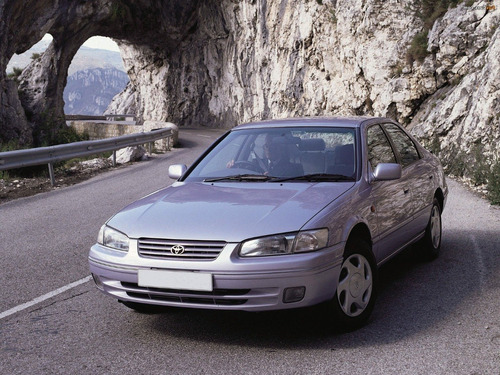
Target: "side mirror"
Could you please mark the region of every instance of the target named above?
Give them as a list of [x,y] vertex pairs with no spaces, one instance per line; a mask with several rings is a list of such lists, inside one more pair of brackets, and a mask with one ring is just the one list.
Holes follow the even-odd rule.
[[395,180],[401,178],[402,173],[402,169],[400,164],[394,163],[379,163],[373,173],[373,181]]
[[183,164],[177,164],[169,166],[168,171],[168,176],[171,178],[176,180],[180,178],[187,170],[187,166]]

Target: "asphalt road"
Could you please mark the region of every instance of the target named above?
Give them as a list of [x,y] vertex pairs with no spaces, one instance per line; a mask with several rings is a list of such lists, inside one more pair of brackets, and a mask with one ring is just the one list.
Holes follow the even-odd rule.
[[500,374],[500,210],[450,180],[450,196],[443,216],[444,228],[441,257],[430,263],[419,262],[412,251],[406,251],[381,269],[381,290],[370,324],[358,331],[347,334],[332,334],[323,329],[315,309],[266,313],[217,312],[197,310],[173,309],[159,315],[140,315],[98,292],[88,277],[87,254],[103,221],[129,202],[172,182],[167,175],[167,165],[181,162],[189,164],[222,132],[214,130],[181,131],[182,147],[150,161],[111,171],[77,185],[0,205],[0,374],[210,374],[214,373],[269,374]]

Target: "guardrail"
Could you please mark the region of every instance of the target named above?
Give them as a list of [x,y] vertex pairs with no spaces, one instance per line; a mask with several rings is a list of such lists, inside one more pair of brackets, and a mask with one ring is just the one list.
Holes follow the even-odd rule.
[[97,121],[101,120],[106,121],[119,121],[116,119],[132,119],[130,120],[135,122],[136,118],[135,114],[109,114],[107,115],[96,116],[88,115],[65,115],[66,122],[67,121],[83,121],[88,120],[93,121]]
[[113,165],[116,166],[116,150],[127,147],[150,143],[160,139],[172,137],[173,133],[171,129],[167,128],[150,131],[99,140],[77,142],[59,145],[29,149],[18,150],[6,152],[0,152],[0,171],[16,168],[47,164],[49,169],[49,175],[53,187],[55,183],[53,164],[57,162],[91,155],[111,151],[113,151]]

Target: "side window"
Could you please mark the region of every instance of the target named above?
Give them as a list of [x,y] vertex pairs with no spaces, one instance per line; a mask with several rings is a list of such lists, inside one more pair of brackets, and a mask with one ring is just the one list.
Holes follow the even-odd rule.
[[385,134],[379,125],[368,127],[367,134],[368,158],[372,168],[374,170],[379,163],[396,163],[396,159],[390,144]]
[[420,158],[417,150],[413,142],[410,137],[406,134],[397,126],[393,124],[383,124],[393,142],[401,158],[402,167],[405,167],[412,163]]

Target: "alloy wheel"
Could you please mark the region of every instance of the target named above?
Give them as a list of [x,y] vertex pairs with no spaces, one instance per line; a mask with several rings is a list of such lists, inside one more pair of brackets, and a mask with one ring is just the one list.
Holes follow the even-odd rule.
[[369,262],[362,254],[353,254],[343,262],[340,274],[339,281],[337,288],[337,294],[340,307],[347,316],[352,317],[356,317],[363,313],[370,301],[373,287],[373,273]]

